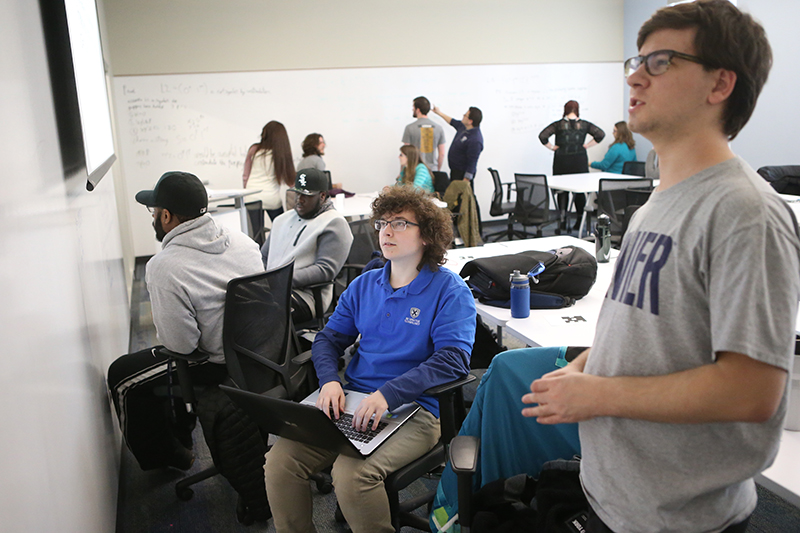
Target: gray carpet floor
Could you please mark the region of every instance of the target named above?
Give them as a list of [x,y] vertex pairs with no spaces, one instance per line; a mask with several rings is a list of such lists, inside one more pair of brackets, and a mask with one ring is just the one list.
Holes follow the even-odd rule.
[[[213,464],[198,424],[193,436],[196,459],[191,471],[185,472],[174,470],[142,471],[129,451],[123,445],[120,478],[116,533],[167,532],[181,533],[242,532],[275,532],[272,521],[245,526],[238,523],[236,516],[237,494],[222,476],[216,476],[195,485],[193,499],[184,502],[177,498],[174,489],[175,483],[187,475],[201,471]],[[760,533],[800,533],[800,510],[764,488],[758,486],[759,500],[747,532]],[[130,351],[133,352],[157,344],[144,277],[144,262],[138,262],[136,268],[132,293]],[[334,494],[323,495],[312,489],[314,504],[314,521],[319,533],[337,533],[349,531],[346,526],[335,522],[334,517],[336,502]],[[409,497],[435,487],[437,479],[419,480],[409,488]],[[502,224],[484,224],[484,234],[502,229]],[[504,339],[509,349],[524,347],[508,336]],[[543,235],[553,235],[553,228],[548,228]],[[417,531],[405,527],[404,532]]]

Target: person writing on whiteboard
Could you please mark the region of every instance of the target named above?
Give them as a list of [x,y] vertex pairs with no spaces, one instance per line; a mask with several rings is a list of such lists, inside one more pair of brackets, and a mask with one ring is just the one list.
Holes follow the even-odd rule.
[[438,442],[441,433],[437,400],[422,394],[426,390],[464,376],[469,372],[469,361],[475,334],[475,304],[467,285],[457,274],[440,266],[453,235],[451,218],[420,190],[407,187],[388,187],[372,204],[372,215],[386,266],[360,274],[345,291],[325,328],[317,335],[312,348],[312,359],[321,389],[316,405],[330,417],[339,418],[346,399],[338,369],[339,356],[361,335],[359,346],[344,375],[348,389],[370,394],[356,407],[352,426],[361,431],[376,428],[383,413],[415,400],[422,408],[367,459],[354,458],[280,437],[266,456],[265,472],[267,489],[277,533],[315,532],[312,520],[312,500],[308,476],[330,465],[338,502],[353,533],[394,533],[384,481],[388,475],[429,451]]
[[795,342],[795,322],[800,292],[800,242],[792,210],[746,162],[731,151],[730,143],[749,120],[771,67],[772,53],[763,27],[726,0],[708,0],[662,7],[638,30],[638,55],[624,62],[630,92],[629,127],[651,141],[659,156],[660,186],[631,218],[600,313],[593,346],[564,367],[533,382],[523,402],[537,405],[522,412],[542,423],[579,422],[581,449],[581,482],[591,508],[586,531],[595,533],[744,532],[757,501],[754,477],[772,464],[780,444]]
[[302,144],[303,156],[297,166],[297,170],[312,168],[322,171],[326,170],[326,166],[322,157],[325,153],[326,144],[322,135],[318,133],[312,133],[306,136]]
[[399,158],[401,169],[396,181],[396,185],[409,185],[423,190],[432,194],[434,193],[433,181],[430,170],[424,163],[420,161],[419,153],[416,147],[412,145],[405,145],[400,148]]
[[431,107],[429,100],[423,96],[413,99],[412,114],[416,121],[406,126],[403,133],[402,142],[407,145],[414,145],[420,153],[420,160],[430,169],[441,170],[444,161],[445,137],[443,128],[437,123],[427,117]]
[[[586,150],[602,141],[605,136],[604,131],[591,123],[579,118],[579,105],[577,101],[571,100],[564,105],[564,113],[562,119],[552,123],[542,130],[539,136],[540,142],[555,153],[553,163],[553,175],[588,173],[588,158]],[[557,194],[559,208],[562,213],[562,230],[567,228],[568,192],[562,192]],[[586,201],[585,195],[581,193],[574,193],[574,200],[577,216],[574,229],[578,229]],[[548,140],[555,134],[555,145]],[[592,138],[588,143],[585,139],[588,133]]]
[[450,180],[468,180],[474,189],[473,179],[477,171],[478,158],[484,147],[484,143],[481,131],[479,127],[482,120],[482,111],[476,107],[470,107],[459,122],[440,111],[438,107],[434,106],[433,111],[454,128],[457,132],[448,152],[448,162],[450,169]]
[[283,212],[284,202],[284,191],[294,183],[295,171],[288,135],[283,124],[276,121],[270,121],[263,127],[260,142],[252,145],[248,151],[243,170],[243,188],[248,189],[260,189],[259,193],[247,197],[250,201],[260,200],[271,221]]
[[[244,233],[237,231],[230,232],[218,225],[207,212],[208,200],[206,189],[195,175],[184,172],[166,172],[152,190],[139,191],[134,198],[151,211],[157,240],[163,243],[162,250],[147,262],[145,278],[158,340],[169,350],[182,354],[198,352],[209,355],[208,361],[188,366],[195,385],[220,384],[227,376],[222,341],[223,315],[228,281],[232,279],[264,271],[258,245]],[[139,352],[120,356],[108,369],[108,382],[125,441],[143,470],[171,467],[187,470],[193,462],[191,435],[195,419],[183,409],[183,402],[175,402],[175,421],[170,418],[169,398],[156,394],[156,389],[165,388],[170,380],[167,358],[151,348]]]
[[611,173],[622,174],[624,163],[630,161],[636,161],[635,142],[625,120],[616,123],[613,130],[614,142],[609,148],[603,160],[598,162],[596,161],[589,164],[592,168]]

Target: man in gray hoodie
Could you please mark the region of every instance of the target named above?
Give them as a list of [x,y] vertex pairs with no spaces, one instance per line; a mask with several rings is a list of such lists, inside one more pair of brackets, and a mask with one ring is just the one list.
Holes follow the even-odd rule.
[[[218,384],[227,377],[222,344],[223,313],[227,283],[232,279],[264,271],[258,245],[246,235],[219,227],[207,212],[208,198],[205,188],[196,176],[183,172],[168,172],[161,177],[154,189],[137,192],[136,200],[152,212],[156,238],[163,243],[162,250],[147,262],[146,279],[158,340],[169,350],[185,355],[197,351],[209,356],[207,362],[189,365],[194,384]],[[177,413],[184,423],[171,423],[165,399],[154,394],[154,388],[167,385],[167,360],[151,349],[119,357],[109,368],[108,379],[124,438],[143,470],[170,466],[185,469],[192,465],[191,434],[194,420],[185,413]]]
[[[318,169],[308,168],[297,172],[295,186],[289,190],[297,195],[295,209],[284,213],[275,219],[265,242],[261,249],[264,267],[269,271],[294,260],[292,303],[292,315],[295,325],[313,319],[315,306],[313,291],[307,288],[309,285],[331,281],[338,275],[349,253],[353,238],[349,225],[342,214],[335,210],[327,194],[328,180],[324,173]],[[322,291],[322,308],[327,309],[332,299],[332,286],[328,285]]]

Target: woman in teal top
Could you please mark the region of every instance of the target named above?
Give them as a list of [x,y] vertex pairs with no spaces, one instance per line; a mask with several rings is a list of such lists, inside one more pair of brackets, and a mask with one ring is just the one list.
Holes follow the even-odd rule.
[[433,181],[431,173],[425,164],[421,162],[417,148],[413,145],[405,145],[400,148],[399,160],[400,158],[401,171],[396,181],[396,185],[412,185],[429,193],[434,193]]
[[615,124],[613,132],[614,138],[614,142],[609,148],[603,160],[598,162],[592,162],[590,166],[603,171],[613,173],[622,174],[623,166],[626,161],[636,161],[636,154],[634,148],[635,142],[625,120]]

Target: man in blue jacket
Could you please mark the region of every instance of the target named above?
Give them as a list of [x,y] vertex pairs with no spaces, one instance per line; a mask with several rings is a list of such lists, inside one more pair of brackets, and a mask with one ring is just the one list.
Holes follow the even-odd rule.
[[432,110],[454,128],[457,132],[448,152],[448,162],[450,169],[450,176],[451,180],[463,179],[472,182],[477,171],[477,165],[478,159],[484,147],[484,143],[481,131],[479,127],[482,120],[482,111],[476,107],[470,107],[460,121],[456,120],[445,114],[436,106]]

